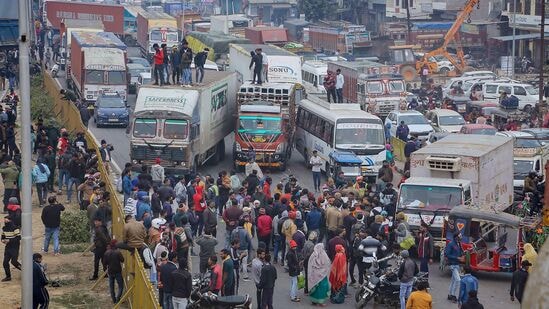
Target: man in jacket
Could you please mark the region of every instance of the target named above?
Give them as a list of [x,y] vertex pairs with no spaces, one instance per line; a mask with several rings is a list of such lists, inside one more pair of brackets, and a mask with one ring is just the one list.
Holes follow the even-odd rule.
[[[122,265],[124,261],[124,258],[122,254],[116,247],[117,241],[113,239],[109,245],[108,249],[103,256],[103,264],[107,267],[107,271],[109,280],[109,287],[111,298],[114,304],[119,302],[123,292],[124,288],[124,283],[122,275]],[[119,293],[115,294],[115,281],[118,286],[118,292]]]
[[5,271],[6,277],[0,281],[4,282],[11,281],[10,262],[17,269],[21,270],[21,265],[18,261],[19,250],[21,237],[20,231],[18,227],[14,224],[10,216],[6,216],[4,219],[4,225],[2,228],[1,240],[6,246],[4,252],[3,266]]
[[269,247],[271,238],[272,228],[272,218],[266,214],[266,211],[264,207],[259,208],[259,216],[257,219],[257,227],[258,241],[265,243],[265,247],[267,254],[269,251]]
[[152,85],[164,85],[165,81],[164,80],[164,71],[163,73],[164,65],[164,55],[162,50],[159,45],[156,43],[152,45],[155,52],[155,53],[153,57],[154,61],[154,73],[155,83]]
[[379,192],[381,192],[384,190],[387,183],[392,183],[393,179],[393,172],[387,160],[382,161],[382,167],[379,169],[378,174],[378,182]]
[[464,267],[464,271],[465,275],[461,277],[459,294],[458,302],[458,306],[462,306],[468,299],[470,290],[471,291],[478,291],[478,279],[471,274],[471,269],[469,266],[465,266],[467,267]]
[[458,231],[457,233],[455,233],[452,241],[448,243],[444,250],[444,254],[447,260],[447,264],[451,270],[452,274],[451,282],[449,288],[448,300],[453,302],[457,302],[458,291],[460,284],[460,263],[459,259],[463,256],[463,251],[461,245],[461,235]]
[[47,253],[49,249],[49,245],[51,237],[53,236],[54,255],[58,255],[60,252],[59,243],[60,221],[61,212],[65,210],[65,207],[57,202],[56,196],[50,196],[48,199],[48,205],[43,208],[41,216],[41,220],[45,227],[43,251]]
[[406,125],[404,121],[401,121],[399,125],[396,130],[396,137],[405,142],[408,140],[409,130],[408,126]]
[[17,195],[19,172],[19,170],[12,159],[5,164],[0,165],[0,173],[3,179],[4,191],[3,196],[4,212],[7,212],[7,208],[8,202],[10,197],[13,197]]
[[90,279],[90,281],[97,280],[99,271],[99,264],[101,261],[105,270],[106,266],[102,260],[104,255],[111,240],[107,230],[101,218],[95,218],[93,221],[95,226],[94,231],[94,250],[93,248],[94,256],[94,271],[93,275]]
[[222,217],[225,222],[226,226],[226,235],[225,244],[224,248],[229,249],[231,241],[231,236],[232,232],[238,225],[240,217],[243,213],[242,209],[239,208],[236,201],[233,201],[231,207],[225,209]]
[[210,202],[207,207],[203,212],[204,230],[208,229],[213,237],[215,238],[217,235],[217,219],[216,206],[214,202]]
[[239,245],[238,249],[237,254],[242,257],[240,263],[242,266],[242,270],[244,274],[243,279],[249,280],[247,267],[248,255],[252,248],[252,240],[250,235],[244,227],[245,221],[241,219],[237,228],[233,230],[231,235],[231,239],[239,239]]
[[254,51],[250,52],[251,54],[251,61],[249,67],[250,71],[251,70],[253,66],[253,73],[252,84],[254,84],[257,80],[257,84],[260,85],[262,84],[262,76],[261,78],[262,73],[261,73],[263,68],[261,52],[257,49]]
[[338,235],[337,229],[343,222],[343,217],[339,208],[334,205],[334,200],[331,196],[328,200],[329,205],[326,211],[326,215],[327,235],[327,239],[328,241],[332,238]]
[[181,72],[181,55],[177,47],[178,46],[173,46],[171,55],[170,59],[171,61],[172,73],[172,83],[177,86],[180,82]]
[[192,76],[191,65],[193,58],[192,50],[188,47],[188,45],[187,41],[183,41],[181,53],[181,65],[183,76],[183,85],[187,87],[190,87],[192,83]]
[[261,277],[261,271],[264,265],[264,260],[266,252],[263,248],[259,247],[256,252],[256,257],[252,260],[251,269],[252,278],[256,286],[256,294],[257,304],[258,304],[257,308],[262,308],[261,301],[262,290],[259,286],[260,281]]
[[33,308],[48,308],[49,304],[49,294],[46,287],[49,283],[44,272],[44,268],[41,263],[42,261],[42,255],[39,253],[34,253],[33,256]]
[[182,308],[186,308],[192,289],[192,277],[187,267],[187,261],[182,261],[184,262],[179,264],[179,268],[175,270],[170,274],[168,279],[172,288],[172,299],[173,307],[177,309]]
[[335,257],[336,251],[336,249],[335,249],[337,245],[341,245],[345,248],[345,252],[349,252],[347,249],[347,243],[345,239],[346,230],[343,226],[339,226],[336,230],[337,235],[328,241],[327,248],[327,254],[331,261],[333,261]]
[[222,296],[229,296],[234,295],[235,291],[235,276],[234,263],[229,250],[227,249],[222,249],[220,255],[222,259]]
[[463,303],[460,309],[484,309],[484,307],[481,303],[480,305],[477,295],[477,291],[474,290],[470,291],[469,290],[468,298],[467,302]]
[[418,256],[420,259],[420,271],[427,273],[429,272],[428,264],[433,263],[434,247],[434,243],[433,238],[430,233],[428,229],[428,225],[424,222],[422,222],[419,231],[418,240],[419,238],[418,247]]
[[133,251],[142,247],[145,242],[146,237],[147,233],[146,229],[142,223],[135,220],[135,218],[131,215],[126,215],[125,220],[125,224],[123,230],[123,243],[119,243],[118,246],[119,248],[128,250]]
[[156,158],[155,160],[155,164],[152,165],[150,171],[151,176],[153,181],[153,185],[160,187],[163,183],[165,176],[165,172],[164,168],[161,164],[161,160],[160,158]]
[[222,272],[221,267],[217,262],[217,256],[213,255],[208,259],[208,267],[210,274],[210,283],[207,289],[207,291],[209,291],[217,295],[219,295],[223,283],[222,282]]
[[332,97],[334,103],[337,103],[336,90],[336,79],[334,75],[333,71],[328,71],[326,76],[324,79],[323,83],[325,90],[326,88],[327,96],[327,100],[330,104],[330,97]]
[[170,59],[171,57],[168,52],[167,44],[163,43],[162,42],[161,47],[164,56],[163,61],[163,72],[164,80],[166,85],[170,85],[169,81],[170,79],[170,72],[169,67],[171,62]]
[[289,249],[286,255],[287,264],[289,269],[290,283],[290,300],[294,302],[298,302],[301,300],[297,296],[298,287],[297,286],[297,278],[300,273],[300,265],[296,249],[297,249],[297,244],[295,241],[291,240],[289,244]]
[[171,277],[172,273],[177,270],[176,262],[178,258],[176,252],[170,252],[168,255],[168,262],[161,266],[159,274],[159,284],[163,289],[164,297],[162,307],[164,309],[173,309],[174,307],[172,302],[172,298],[173,288]]
[[203,80],[204,76],[204,68],[208,55],[209,50],[208,48],[204,48],[204,50],[200,52],[197,53],[194,59],[195,65],[196,74],[195,78],[197,83],[201,84]]
[[275,283],[277,279],[277,272],[275,267],[271,263],[271,258],[270,254],[265,254],[264,261],[264,265],[261,270],[260,281],[257,287],[262,290],[261,297],[261,309],[273,309],[273,299],[274,289]]
[[528,268],[532,265],[529,261],[523,260],[521,264],[521,268],[513,273],[510,292],[510,298],[512,302],[516,299],[522,304],[522,300],[524,291],[528,277]]
[[211,230],[207,227],[204,231],[204,235],[198,237],[195,242],[200,247],[199,256],[199,268],[200,274],[205,274],[208,268],[208,261],[211,256],[215,255],[215,247],[218,243],[215,237],[211,235]]
[[417,264],[411,259],[407,250],[403,250],[400,255],[403,259],[398,272],[398,277],[400,281],[400,293],[399,295],[400,299],[401,309],[406,309],[406,300],[410,295],[412,291],[413,281],[414,277],[419,271]]

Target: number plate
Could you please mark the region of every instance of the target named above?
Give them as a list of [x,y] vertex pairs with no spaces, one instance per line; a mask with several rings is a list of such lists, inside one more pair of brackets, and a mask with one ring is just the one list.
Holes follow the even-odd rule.
[[119,119],[114,119],[112,118],[107,121],[112,122],[117,122],[118,120]]

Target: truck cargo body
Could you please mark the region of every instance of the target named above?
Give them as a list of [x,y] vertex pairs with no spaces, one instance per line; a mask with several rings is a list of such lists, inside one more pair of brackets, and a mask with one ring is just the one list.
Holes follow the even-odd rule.
[[251,28],[245,28],[245,37],[250,40],[251,43],[256,44],[265,44],[284,45],[288,40],[288,33],[287,29],[275,27],[255,27]]
[[8,60],[8,54],[9,50],[13,48],[17,48],[18,44],[19,33],[18,26],[18,20],[11,20],[5,19],[7,20],[0,20],[0,38],[1,36],[0,45],[0,64],[5,64]]
[[64,49],[64,54],[62,55],[65,60],[69,60],[69,69],[66,70],[68,75],[69,73],[70,75],[70,51],[72,39],[72,34],[75,32],[82,32],[99,33],[104,31],[102,27],[100,28],[93,27],[89,28],[71,27],[67,27],[62,34],[63,39],[62,40],[62,46]]
[[161,12],[139,12],[137,19],[137,41],[140,47],[142,55],[151,59],[155,52],[153,46],[155,43],[159,45],[165,44],[169,47],[168,50],[171,50],[171,47],[175,45],[179,45],[179,38],[176,19],[168,14]]
[[75,2],[59,1],[47,1],[45,4],[45,10],[47,19],[52,27],[56,29],[59,29],[63,20],[80,20],[85,21],[94,20],[98,20],[102,21],[106,32],[107,31],[119,34],[124,34],[124,7],[120,5],[92,3]]
[[253,69],[249,68],[252,57],[250,52],[260,47],[266,55],[268,60],[268,82],[281,83],[302,83],[301,58],[298,56],[281,48],[271,45],[247,44],[230,44],[230,60],[229,71],[237,72],[240,81],[251,81],[253,77]]
[[367,61],[348,62],[346,61],[338,61],[334,62],[328,62],[328,71],[331,71],[335,73],[337,69],[341,69],[341,73],[344,77],[343,96],[344,102],[351,103],[358,103],[358,98],[357,94],[358,90],[358,76],[366,71],[368,67],[372,66],[373,62]]
[[397,212],[402,211],[407,215],[408,223],[414,228],[419,227],[421,223],[420,214],[423,221],[431,225],[431,230],[440,232],[443,226],[443,219],[452,208],[459,205],[469,205],[487,210],[503,211],[513,204],[513,143],[511,138],[500,136],[472,135],[455,134],[449,136],[412,153],[410,161],[410,177],[405,183],[401,184],[397,206]]
[[104,92],[117,92],[125,101],[127,97],[126,66],[126,47],[114,34],[107,32],[94,33],[88,32],[73,32],[71,41],[70,76],[69,83],[74,89],[76,94],[84,101],[95,102],[100,94]]
[[237,94],[238,112],[238,117],[235,129],[235,142],[233,150],[233,157],[236,167],[242,167],[253,158],[260,166],[276,168],[285,170],[291,154],[295,129],[296,107],[296,97],[295,84],[285,83],[266,83],[262,85],[254,85],[250,83],[244,83]]
[[212,71],[205,75],[204,84],[188,88],[182,88],[178,86],[169,86],[157,87],[148,85],[140,88],[137,98],[132,120],[130,147],[130,157],[133,163],[137,165],[145,164],[150,165],[158,158],[162,159],[162,164],[169,175],[182,176],[195,172],[198,167],[210,159],[215,163],[222,161],[225,153],[224,138],[234,130],[234,115],[236,111],[236,101],[237,81],[235,73]]

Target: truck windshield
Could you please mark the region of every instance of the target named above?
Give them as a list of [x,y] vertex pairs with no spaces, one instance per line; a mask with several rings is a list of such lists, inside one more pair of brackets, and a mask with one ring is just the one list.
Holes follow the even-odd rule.
[[400,193],[399,208],[423,209],[432,211],[444,208],[449,209],[462,204],[462,188],[456,187],[448,187],[438,186],[402,184],[401,186]]
[[109,71],[108,74],[108,84],[111,85],[125,85],[126,83],[126,76],[125,72],[119,71]]
[[177,32],[168,32],[167,35],[167,39],[166,37],[167,42],[177,42],[178,40],[178,36]]
[[527,176],[529,172],[534,170],[534,162],[532,161],[520,160],[514,160],[513,163],[514,179],[521,180],[525,180],[523,179]]
[[239,133],[256,134],[281,134],[281,117],[264,117],[260,115],[255,116],[240,116]]
[[405,89],[404,82],[400,80],[391,80],[393,81],[389,81],[388,85],[389,91],[390,93],[395,94],[399,94],[405,91]]
[[166,120],[164,124],[164,130],[163,134],[164,138],[169,139],[183,139],[187,138],[188,133],[188,122],[184,120],[175,120],[169,119],[171,120]]
[[104,71],[96,70],[87,70],[86,73],[86,77],[85,82],[88,84],[104,84]]
[[368,82],[367,83],[367,92],[370,93],[382,93],[383,91],[383,86],[381,82],[382,81],[370,81]]
[[161,41],[162,39],[162,32],[159,30],[153,30],[155,31],[151,31],[150,36],[150,41]]
[[380,124],[361,122],[339,122],[336,127],[335,140],[336,147],[340,146],[343,148],[353,148],[354,145],[384,145],[384,134],[382,125]]
[[156,133],[157,121],[154,119],[137,118],[134,123],[133,130],[133,135],[134,137],[143,138],[151,138],[156,136]]

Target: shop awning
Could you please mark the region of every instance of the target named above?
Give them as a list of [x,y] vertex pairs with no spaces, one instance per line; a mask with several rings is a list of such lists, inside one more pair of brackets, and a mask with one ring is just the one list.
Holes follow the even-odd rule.
[[[534,33],[532,34],[525,34],[515,35],[515,40],[525,40],[536,39],[540,38],[540,34],[538,33]],[[502,36],[494,37],[490,38],[492,39],[505,42],[514,40],[512,35],[508,35],[510,36]],[[546,37],[549,38],[549,33],[545,33]]]

